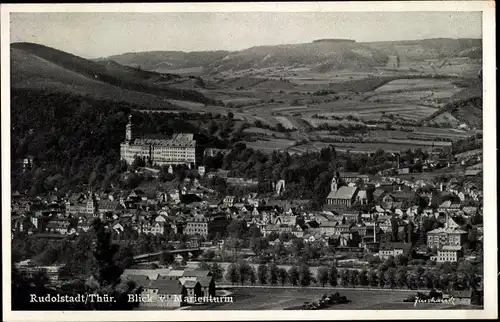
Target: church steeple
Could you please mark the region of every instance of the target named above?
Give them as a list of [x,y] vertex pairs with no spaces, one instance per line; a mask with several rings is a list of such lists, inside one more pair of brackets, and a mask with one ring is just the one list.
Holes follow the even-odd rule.
[[132,141],[133,139],[133,131],[132,133],[133,128],[132,119],[132,115],[129,115],[128,118],[128,124],[126,126],[126,141]]

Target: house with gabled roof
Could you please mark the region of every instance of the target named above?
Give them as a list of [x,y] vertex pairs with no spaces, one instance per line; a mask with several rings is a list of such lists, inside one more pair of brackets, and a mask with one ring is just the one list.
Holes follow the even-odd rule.
[[332,205],[336,206],[340,208],[346,208],[351,206],[354,204],[356,196],[358,192],[359,188],[357,187],[342,186],[336,190],[332,190],[327,197],[327,205]]
[[293,235],[299,238],[302,238],[304,235],[305,230],[302,226],[298,225],[296,225],[292,228],[291,232]]
[[440,212],[455,213],[459,211],[460,211],[461,206],[459,202],[452,202],[451,200],[447,200],[445,201],[439,205],[438,210]]
[[185,304],[185,299],[188,294],[187,288],[177,280],[156,279],[147,281],[142,287],[141,296],[147,297],[150,300],[146,302],[141,302],[141,305],[148,307],[179,307]]

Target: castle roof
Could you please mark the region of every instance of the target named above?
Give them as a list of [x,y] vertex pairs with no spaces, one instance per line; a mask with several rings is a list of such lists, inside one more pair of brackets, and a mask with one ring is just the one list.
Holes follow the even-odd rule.
[[150,146],[171,147],[195,147],[196,143],[193,134],[187,133],[178,133],[173,135],[171,139],[163,139],[143,137],[136,138],[130,142],[130,145]]

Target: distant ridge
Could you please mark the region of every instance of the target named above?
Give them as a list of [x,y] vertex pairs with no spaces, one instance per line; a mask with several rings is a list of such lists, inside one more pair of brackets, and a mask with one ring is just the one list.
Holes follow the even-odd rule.
[[331,43],[356,43],[356,41],[355,40],[347,39],[316,39],[318,40],[313,40],[313,43],[318,43],[322,42]]
[[314,71],[321,73],[344,69],[367,70],[386,65],[390,56],[397,56],[404,61],[431,59],[438,59],[442,57],[459,57],[480,58],[482,54],[482,39],[463,39],[441,38],[418,40],[366,42],[360,42],[351,39],[335,38],[315,39],[308,43],[257,46],[237,51],[199,51],[195,52],[167,51],[154,51],[130,53],[112,56],[102,59],[111,59],[123,65],[134,66],[141,66],[142,69],[160,72],[181,72],[188,74],[197,69],[199,75],[262,69],[275,67],[280,68],[308,68]]

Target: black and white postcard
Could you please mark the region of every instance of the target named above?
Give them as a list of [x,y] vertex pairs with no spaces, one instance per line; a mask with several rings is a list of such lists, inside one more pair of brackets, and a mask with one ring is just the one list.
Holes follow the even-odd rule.
[[68,321],[209,320],[314,319],[497,318],[497,266],[495,16],[494,1],[381,2],[106,4],[16,4],[1,6],[3,307],[5,321]]

